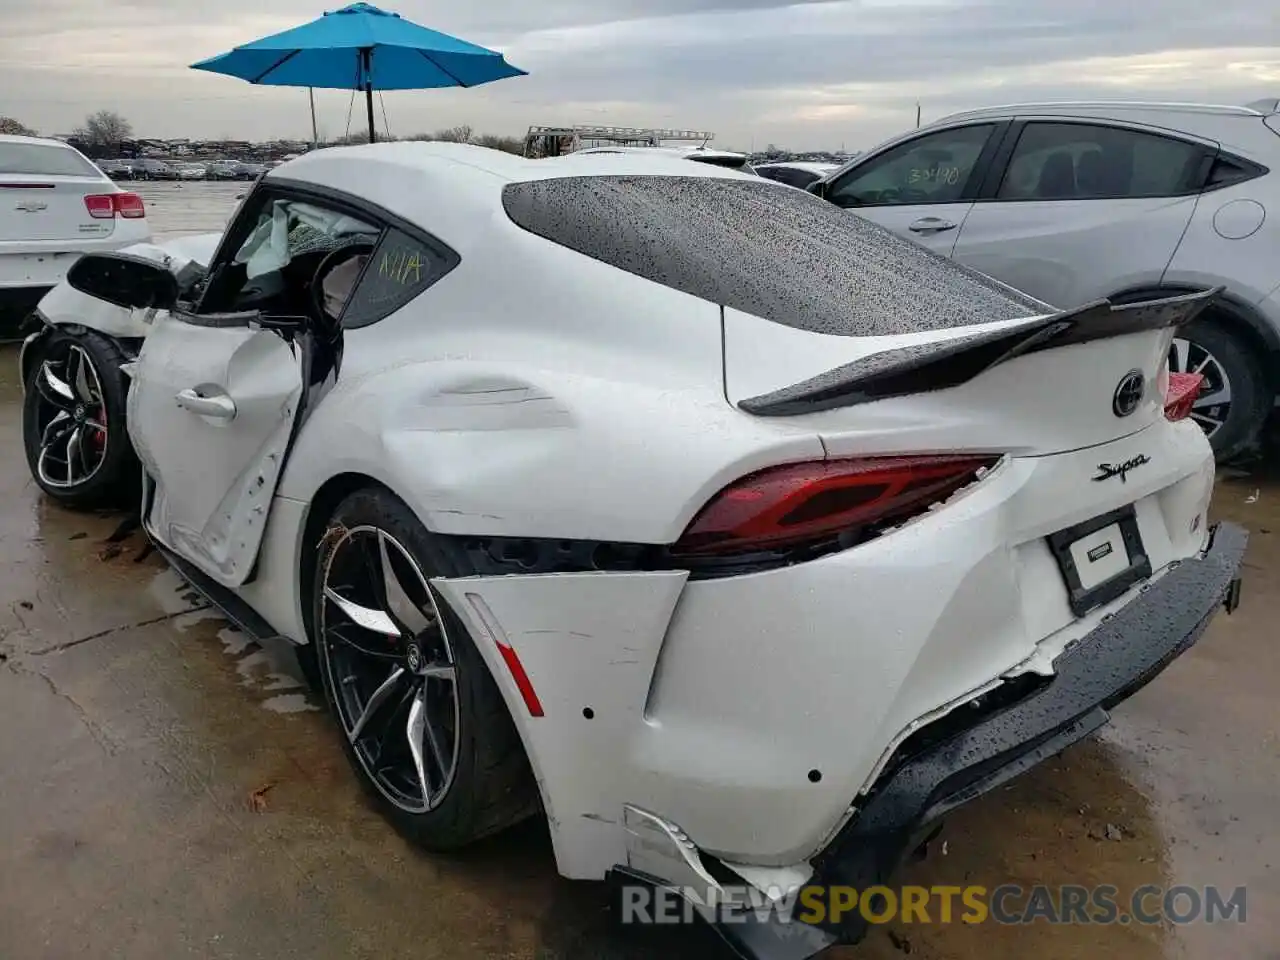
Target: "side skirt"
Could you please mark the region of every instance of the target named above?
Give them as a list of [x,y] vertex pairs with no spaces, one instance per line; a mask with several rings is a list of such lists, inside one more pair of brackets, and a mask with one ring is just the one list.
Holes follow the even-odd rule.
[[292,646],[299,646],[296,642],[278,632],[258,613],[232,591],[209,578],[193,565],[168,549],[148,530],[148,538],[156,549],[189,585],[214,606],[230,620],[257,641],[285,640]]

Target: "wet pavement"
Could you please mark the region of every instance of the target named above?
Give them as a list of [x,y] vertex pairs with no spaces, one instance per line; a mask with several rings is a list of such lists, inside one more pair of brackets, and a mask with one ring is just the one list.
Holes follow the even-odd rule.
[[154,239],[166,240],[189,235],[222,231],[238,205],[238,197],[248,192],[254,184],[243,181],[160,181],[126,182],[119,184],[123,188],[137,193],[143,198]]
[[[601,888],[558,879],[544,829],[534,822],[453,857],[426,855],[407,846],[367,805],[350,774],[331,725],[301,681],[288,649],[258,646],[207,608],[132,534],[110,542],[122,518],[68,513],[40,498],[21,457],[16,351],[0,347],[0,822],[0,956],[6,960],[227,958],[338,960],[362,957],[469,960],[716,960],[711,939],[688,930],[628,938],[610,925]],[[831,960],[912,957],[1063,960],[1103,957],[1280,958],[1280,815],[1274,798],[1280,770],[1276,693],[1280,688],[1280,477],[1237,476],[1218,485],[1217,514],[1246,524],[1252,533],[1243,606],[1144,691],[1119,709],[1106,732],[955,815],[901,880],[926,884],[1113,884],[1125,892],[1143,884],[1247,887],[1247,922],[1207,926],[900,925],[878,926],[860,948],[833,951]],[[181,186],[152,185],[175,200]]]

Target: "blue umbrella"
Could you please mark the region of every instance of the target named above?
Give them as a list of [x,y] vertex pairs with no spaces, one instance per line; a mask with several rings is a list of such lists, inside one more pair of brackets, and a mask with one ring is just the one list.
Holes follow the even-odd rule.
[[192,68],[238,77],[254,84],[365,90],[371,143],[374,139],[373,91],[474,86],[527,73],[507,63],[502,54],[413,23],[391,12],[360,2],[329,12],[307,24],[236,47],[229,52],[192,64]]

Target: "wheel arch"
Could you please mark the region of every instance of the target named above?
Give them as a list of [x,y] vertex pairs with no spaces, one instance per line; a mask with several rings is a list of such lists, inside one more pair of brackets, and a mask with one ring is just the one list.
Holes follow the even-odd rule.
[[[1206,314],[1248,343],[1257,353],[1268,386],[1274,391],[1280,391],[1280,334],[1254,306],[1228,291],[1221,292],[1206,310]],[[1125,289],[1108,298],[1117,303],[1126,303],[1202,291],[1206,287],[1190,284],[1167,283],[1156,285],[1147,285]]]

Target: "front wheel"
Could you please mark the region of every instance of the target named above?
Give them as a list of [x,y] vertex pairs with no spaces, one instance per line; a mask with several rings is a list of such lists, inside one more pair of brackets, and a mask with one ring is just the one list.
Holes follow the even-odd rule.
[[70,507],[85,508],[119,505],[138,492],[139,464],[127,432],[125,418],[127,383],[121,365],[126,361],[116,342],[92,331],[74,335],[54,329],[36,349],[25,388],[23,411],[23,441],[28,464],[35,482],[50,497]]
[[520,821],[538,811],[536,788],[517,733],[485,662],[460,621],[429,587],[431,577],[461,574],[408,507],[383,488],[370,488],[350,495],[334,512],[314,570],[312,620],[317,663],[326,698],[339,726],[345,751],[359,779],[394,826],[411,841],[431,850],[454,850]]
[[1274,398],[1260,363],[1248,344],[1210,317],[1191,324],[1172,343],[1169,356],[1170,373],[1199,373],[1204,379],[1200,394],[1192,408],[1191,417],[1204,431],[1219,462],[1227,461],[1247,451],[1254,442],[1270,413]]

